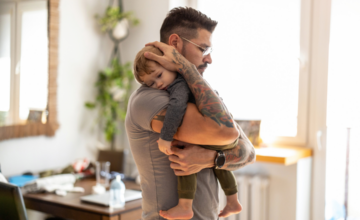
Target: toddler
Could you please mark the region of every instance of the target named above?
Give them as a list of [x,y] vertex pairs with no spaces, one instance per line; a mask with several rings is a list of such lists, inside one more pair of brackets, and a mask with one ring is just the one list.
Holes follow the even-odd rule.
[[[160,50],[152,46],[146,46],[137,55],[134,62],[134,75],[137,81],[142,84],[151,88],[164,90],[170,93],[169,103],[158,142],[159,150],[168,155],[172,154],[171,145],[174,136],[182,122],[183,117],[185,113],[188,102],[195,103],[195,99],[190,90],[185,80],[180,74],[167,70],[156,62],[149,60],[144,57],[144,52],[150,52],[162,56],[163,54]],[[179,200],[178,205],[166,211],[160,211],[160,216],[167,219],[190,219],[193,217],[192,204],[195,194],[196,188],[196,173],[188,176],[178,176],[178,192]],[[214,168],[214,172],[220,183],[227,197],[227,203],[225,207],[221,212],[219,217],[226,217],[232,214],[239,213],[242,208],[237,198],[237,186],[235,178],[231,171],[223,170]],[[214,150],[225,150],[234,148],[237,144],[237,140],[232,144],[224,146],[208,145],[200,145],[204,148]]]

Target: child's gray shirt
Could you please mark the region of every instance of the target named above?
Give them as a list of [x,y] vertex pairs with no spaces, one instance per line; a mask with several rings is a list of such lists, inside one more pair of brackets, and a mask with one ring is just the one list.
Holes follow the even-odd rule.
[[169,93],[169,102],[166,113],[162,129],[160,134],[160,138],[167,141],[172,141],[174,136],[182,122],[187,106],[187,102],[195,103],[195,99],[189,88],[185,79],[179,74],[178,74],[177,78],[168,86],[167,90]]

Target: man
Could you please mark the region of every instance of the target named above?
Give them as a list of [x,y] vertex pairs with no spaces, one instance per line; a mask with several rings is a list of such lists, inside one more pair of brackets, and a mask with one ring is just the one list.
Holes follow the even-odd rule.
[[[159,210],[166,210],[177,205],[177,179],[175,175],[186,175],[197,173],[197,189],[193,204],[194,220],[202,220],[217,219],[218,213],[218,185],[212,169],[215,167],[230,170],[235,170],[253,162],[255,158],[255,153],[253,147],[238,125],[234,123],[231,115],[226,108],[223,102],[202,77],[207,65],[212,63],[211,54],[211,35],[218,22],[212,20],[200,12],[191,8],[177,8],[170,11],[164,21],[160,31],[162,43],[156,42],[149,44],[157,47],[164,52],[164,57],[149,53],[145,53],[146,57],[157,62],[166,69],[179,72],[184,77],[196,99],[196,105],[189,103],[182,124],[173,138],[180,140],[174,144],[184,146],[183,149],[175,147],[171,148],[175,155],[168,156],[159,151],[156,141],[158,140],[170,95],[166,91],[156,90],[143,86],[133,93],[129,102],[128,113],[126,117],[126,128],[132,152],[139,171],[143,193],[143,220],[163,219],[159,216]],[[232,142],[239,133],[239,145],[233,149],[220,152],[205,149],[191,143],[206,145],[224,145]]]

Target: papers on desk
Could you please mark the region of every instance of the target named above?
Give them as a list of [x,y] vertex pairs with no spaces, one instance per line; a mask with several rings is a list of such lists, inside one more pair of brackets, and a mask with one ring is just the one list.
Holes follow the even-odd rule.
[[61,175],[56,175],[48,177],[40,178],[30,182],[24,185],[24,191],[28,193],[32,193],[44,191],[49,192],[56,192],[54,193],[61,196],[65,196],[68,192],[84,192],[84,189],[81,187],[74,187],[74,182],[75,184],[76,179],[75,175],[71,174],[59,174]]
[[[97,195],[98,194],[90,195],[89,195],[81,197],[81,201],[86,202],[92,203],[104,206],[109,206],[110,196],[110,192],[108,191],[103,194]],[[126,189],[125,192],[125,202],[133,201],[134,200],[141,199],[142,197],[141,191]]]

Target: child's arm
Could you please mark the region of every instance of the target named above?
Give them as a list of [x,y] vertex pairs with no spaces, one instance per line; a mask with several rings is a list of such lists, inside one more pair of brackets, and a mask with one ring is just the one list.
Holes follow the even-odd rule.
[[159,142],[158,141],[160,151],[168,155],[172,154],[171,147],[171,142],[181,123],[186,110],[188,100],[190,92],[189,88],[188,88],[185,80],[180,76],[169,86],[168,91],[170,95],[169,100],[169,104],[167,108],[167,113],[165,116],[163,126],[161,130]]

